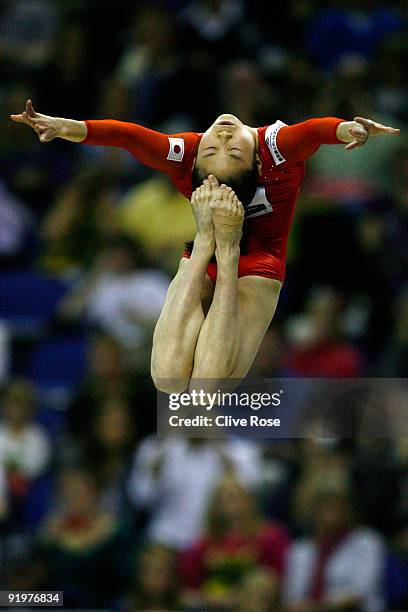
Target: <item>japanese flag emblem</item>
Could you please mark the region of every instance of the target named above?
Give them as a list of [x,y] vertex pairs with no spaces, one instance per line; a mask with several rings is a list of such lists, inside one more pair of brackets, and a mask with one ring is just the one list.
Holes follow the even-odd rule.
[[184,141],[182,138],[178,138],[168,137],[169,143],[169,152],[167,158],[167,160],[179,162],[182,162],[184,155]]

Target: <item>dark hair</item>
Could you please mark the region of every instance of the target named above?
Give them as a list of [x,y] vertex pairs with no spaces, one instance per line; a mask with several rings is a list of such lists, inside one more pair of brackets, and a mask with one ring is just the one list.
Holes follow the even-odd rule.
[[[247,169],[229,177],[217,177],[219,181],[231,187],[245,208],[252,202],[258,187],[259,175],[256,152],[255,150],[253,161],[251,168]],[[193,170],[192,177],[192,189],[193,191],[202,185],[203,181],[207,178],[207,174],[202,171],[196,162]]]

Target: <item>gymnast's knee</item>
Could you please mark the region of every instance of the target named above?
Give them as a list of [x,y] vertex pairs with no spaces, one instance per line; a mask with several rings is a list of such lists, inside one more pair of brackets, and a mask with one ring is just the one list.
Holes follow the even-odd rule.
[[175,393],[181,393],[189,387],[190,378],[185,372],[180,370],[175,363],[171,364],[160,364],[155,361],[157,360],[152,360],[151,369],[151,376],[156,388],[158,391],[170,394]]

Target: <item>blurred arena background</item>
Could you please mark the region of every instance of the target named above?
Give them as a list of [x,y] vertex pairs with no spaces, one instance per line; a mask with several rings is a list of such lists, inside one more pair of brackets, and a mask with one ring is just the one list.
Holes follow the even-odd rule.
[[[265,2],[261,0],[165,0],[142,3],[125,0],[2,0],[0,6],[0,380],[2,385],[0,423],[0,584],[2,588],[64,590],[66,607],[125,610],[358,611],[408,610],[408,440],[349,440],[315,439],[272,442],[156,440],[155,435],[155,393],[148,370],[152,331],[185,241],[194,237],[190,208],[167,179],[139,166],[127,152],[56,142],[42,146],[30,129],[9,122],[8,115],[22,110],[28,97],[40,113],[80,119],[111,118],[133,121],[167,132],[204,130],[220,112],[232,112],[249,125],[265,125],[279,119],[291,124],[313,116],[366,117],[403,129],[399,139],[385,139],[349,153],[339,147],[323,147],[310,162],[291,237],[288,275],[276,316],[253,368],[260,376],[408,377],[408,160],[407,1],[363,0]],[[345,534],[354,540],[325,574]]]

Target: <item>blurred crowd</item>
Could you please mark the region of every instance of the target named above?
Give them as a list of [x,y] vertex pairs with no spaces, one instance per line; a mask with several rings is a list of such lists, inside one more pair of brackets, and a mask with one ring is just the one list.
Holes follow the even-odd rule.
[[63,590],[66,607],[93,609],[279,612],[377,612],[408,609],[408,438],[361,440],[322,438],[273,441],[157,439],[155,435],[156,395],[148,370],[152,333],[185,242],[195,236],[190,207],[168,180],[139,165],[126,151],[56,141],[42,146],[29,128],[9,122],[8,114],[21,112],[30,97],[39,113],[79,119],[108,118],[133,121],[164,132],[204,131],[219,113],[230,112],[252,127],[280,120],[291,124],[315,116],[368,117],[402,129],[400,138],[384,138],[348,153],[340,146],[323,147],[310,161],[290,240],[287,277],[277,313],[252,369],[257,376],[408,377],[408,113],[407,48],[408,4],[403,0],[292,0],[281,4],[254,0],[166,0],[141,2],[96,0],[3,0],[0,4],[0,468],[0,586],[12,589]]

